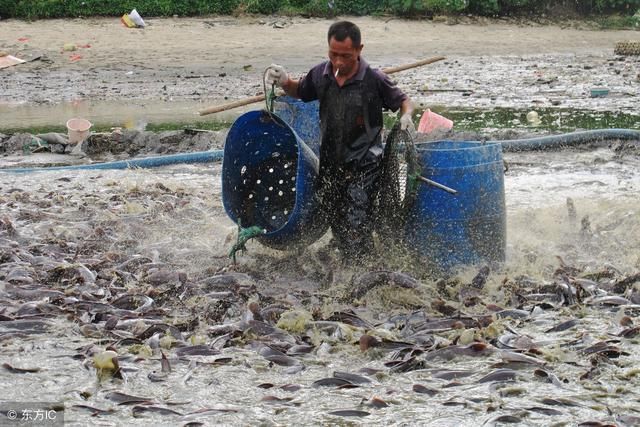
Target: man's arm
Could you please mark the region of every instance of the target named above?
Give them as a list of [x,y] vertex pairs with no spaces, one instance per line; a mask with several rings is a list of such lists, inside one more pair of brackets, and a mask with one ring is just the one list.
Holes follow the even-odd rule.
[[401,116],[407,114],[412,115],[414,111],[414,104],[411,99],[407,97],[402,103],[400,110],[401,110]]
[[406,97],[403,101],[400,109],[401,113],[400,120],[400,125],[402,130],[405,130],[412,134],[415,134],[415,126],[413,123],[412,117],[414,109],[414,105],[410,98]]
[[291,79],[287,74],[287,79],[285,83],[281,86],[287,95],[296,98],[301,98],[298,94],[299,79],[297,80]]

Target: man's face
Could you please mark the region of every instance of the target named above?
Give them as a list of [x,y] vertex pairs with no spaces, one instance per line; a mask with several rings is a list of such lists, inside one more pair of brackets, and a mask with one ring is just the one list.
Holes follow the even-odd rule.
[[363,46],[353,47],[351,38],[347,37],[344,41],[337,41],[333,36],[329,42],[329,54],[328,52],[329,59],[332,64],[334,72],[339,69],[339,75],[349,75],[357,69],[358,59]]

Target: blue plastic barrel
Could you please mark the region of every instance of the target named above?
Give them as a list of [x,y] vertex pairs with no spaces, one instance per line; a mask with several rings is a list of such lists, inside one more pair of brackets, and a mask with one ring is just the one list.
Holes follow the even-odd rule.
[[468,141],[437,141],[415,145],[422,165],[422,176],[458,191],[455,195],[429,184],[420,182],[414,203],[408,214],[405,233],[407,243],[418,255],[437,269],[448,271],[457,266],[485,263],[499,263],[504,261],[506,248],[506,214],[504,188],[504,167],[500,143],[484,143]]
[[319,157],[319,150],[321,139],[319,115],[319,101],[306,102],[287,96],[277,97],[274,103],[274,112],[292,128],[297,134],[312,150]]
[[245,228],[257,225],[267,231],[257,238],[262,244],[277,249],[309,244],[318,239],[326,231],[326,227],[320,227],[315,222],[317,205],[315,195],[319,163],[318,158],[292,127],[276,115],[263,111],[251,111],[239,117],[230,128],[225,143],[222,170],[222,194],[224,209],[233,221]]

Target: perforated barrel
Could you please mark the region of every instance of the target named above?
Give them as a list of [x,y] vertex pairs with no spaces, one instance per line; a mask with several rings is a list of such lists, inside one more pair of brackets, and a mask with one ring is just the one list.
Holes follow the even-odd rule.
[[223,204],[227,213],[232,220],[243,227],[259,226],[267,231],[257,239],[263,244],[276,249],[309,244],[318,239],[326,230],[315,223],[317,204],[315,198],[315,190],[318,173],[318,157],[287,123],[276,115],[261,111],[251,111],[240,116],[234,123],[228,133],[224,150],[222,173],[222,186]]
[[306,102],[287,96],[277,97],[274,103],[274,112],[292,128],[297,134],[318,157],[319,155],[319,149],[321,140],[321,136],[319,122],[319,101]]
[[483,143],[472,141],[438,141],[416,145],[418,156],[422,166],[422,176],[457,191],[456,196],[426,183],[419,184],[415,202],[407,217],[405,239],[411,248],[438,269],[448,270],[461,265],[484,263],[498,263],[504,261],[506,246],[506,215],[504,185],[504,167],[500,143]]

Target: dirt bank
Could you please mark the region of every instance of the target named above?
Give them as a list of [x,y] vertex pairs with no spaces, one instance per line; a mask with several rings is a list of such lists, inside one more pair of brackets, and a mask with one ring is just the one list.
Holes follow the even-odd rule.
[[[254,18],[210,17],[163,19],[147,18],[148,26],[144,29],[127,29],[115,18],[56,20],[28,22],[10,20],[0,22],[0,50],[25,59],[40,58],[31,62],[0,70],[0,129],[39,125],[60,125],[73,115],[83,115],[98,123],[112,124],[141,121],[192,121],[197,119],[196,111],[204,107],[261,93],[261,72],[272,62],[282,63],[295,75],[303,74],[310,66],[324,58],[326,51],[325,32],[331,21],[319,19],[263,17]],[[638,57],[616,57],[612,52],[616,41],[640,38],[637,31],[597,31],[557,26],[521,25],[497,21],[456,24],[450,22],[410,21],[364,17],[353,19],[362,27],[367,60],[376,66],[391,66],[439,55],[447,56],[446,61],[394,75],[400,85],[424,106],[441,105],[489,108],[496,106],[520,107],[541,106],[617,110],[633,110],[638,101]],[[607,86],[612,96],[595,99],[589,98],[590,87]],[[76,51],[64,51],[65,44],[75,44]],[[221,119],[226,115],[208,116],[207,120]]]

